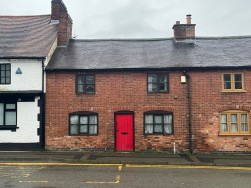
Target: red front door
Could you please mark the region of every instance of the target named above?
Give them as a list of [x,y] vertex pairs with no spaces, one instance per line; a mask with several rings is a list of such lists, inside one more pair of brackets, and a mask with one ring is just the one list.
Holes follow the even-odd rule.
[[134,140],[133,123],[133,114],[118,114],[115,116],[116,126],[115,128],[116,132],[116,151],[132,151],[134,150],[134,146],[133,138]]

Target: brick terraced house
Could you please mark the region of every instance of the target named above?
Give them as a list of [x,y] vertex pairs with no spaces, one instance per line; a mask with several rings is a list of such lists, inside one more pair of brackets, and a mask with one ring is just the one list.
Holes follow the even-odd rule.
[[52,0],[52,15],[24,16],[0,16],[0,150],[23,150],[40,149],[44,148],[44,122],[45,92],[46,94],[45,86],[46,76],[44,70],[57,46],[65,44],[71,36],[70,32],[65,32],[64,27],[71,31],[71,19],[67,20],[68,16],[67,11],[61,0]]
[[168,39],[156,39],[94,40],[70,40],[67,46],[57,48],[46,69],[47,76],[46,115],[46,149],[54,149],[133,151],[172,151],[175,143],[177,151],[206,152],[251,152],[251,134],[250,121],[251,99],[251,37],[195,38],[195,24],[191,24],[191,15],[187,15],[187,23],[181,25],[179,21],[173,26],[174,38]]

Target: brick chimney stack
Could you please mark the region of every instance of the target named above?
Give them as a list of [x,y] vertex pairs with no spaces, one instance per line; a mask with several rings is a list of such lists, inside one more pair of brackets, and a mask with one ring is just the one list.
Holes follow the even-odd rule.
[[67,9],[62,0],[52,0],[51,3],[51,23],[54,24],[59,24],[57,25],[58,31],[58,46],[60,46],[67,45],[68,41],[72,38],[72,20],[69,14],[68,13]]
[[195,41],[195,25],[197,24],[192,24],[191,21],[192,19],[190,14],[188,14],[186,18],[187,23],[185,24],[180,24],[180,21],[176,21],[176,23],[173,27],[172,29],[174,30],[174,38],[175,42],[181,42],[194,43]]

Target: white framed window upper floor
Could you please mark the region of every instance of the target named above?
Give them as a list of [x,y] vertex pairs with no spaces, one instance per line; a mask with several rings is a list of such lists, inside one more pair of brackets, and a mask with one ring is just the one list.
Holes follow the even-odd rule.
[[11,84],[11,64],[9,63],[7,64],[0,64],[0,84]]
[[221,112],[220,117],[220,128],[219,135],[250,135],[250,113],[246,111],[234,110],[231,110],[227,111]]
[[246,92],[245,88],[245,84],[244,73],[242,72],[226,72],[222,74],[222,92]]

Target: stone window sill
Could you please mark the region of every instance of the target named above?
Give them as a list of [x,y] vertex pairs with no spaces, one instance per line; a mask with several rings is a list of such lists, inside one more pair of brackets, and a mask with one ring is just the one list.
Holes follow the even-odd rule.
[[228,134],[224,133],[226,134],[222,133],[219,133],[218,137],[219,136],[251,136],[251,134],[249,133],[244,134],[242,133],[232,134]]

